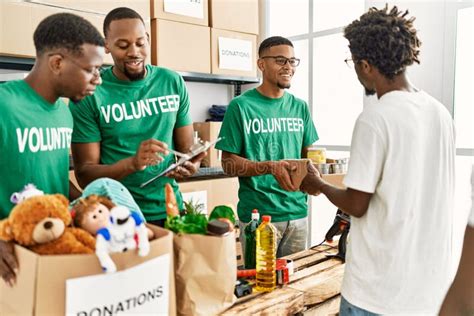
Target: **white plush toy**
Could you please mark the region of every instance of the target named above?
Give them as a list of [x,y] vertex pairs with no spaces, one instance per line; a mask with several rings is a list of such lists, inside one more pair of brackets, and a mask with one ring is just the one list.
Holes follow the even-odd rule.
[[147,256],[150,250],[146,227],[139,214],[132,212],[127,208],[123,206],[116,206],[110,210],[110,221],[107,226],[98,230],[96,240],[96,254],[99,260],[103,270],[107,273],[111,273],[116,271],[116,266],[108,253],[120,252],[124,252],[128,250],[138,248],[138,256]]
[[13,193],[10,198],[10,201],[15,204],[18,204],[31,197],[44,195],[44,192],[38,189],[37,188],[34,184],[26,184],[22,191]]

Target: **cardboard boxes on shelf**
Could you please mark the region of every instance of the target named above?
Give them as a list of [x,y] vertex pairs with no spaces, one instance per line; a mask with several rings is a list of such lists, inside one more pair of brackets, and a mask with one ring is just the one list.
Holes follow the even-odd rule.
[[[150,307],[154,311],[172,315],[176,314],[173,256],[173,237],[171,232],[155,226],[149,226],[153,231],[156,238],[150,242],[151,249],[148,257],[139,257],[135,251],[112,254],[111,257],[117,266],[118,272],[105,275],[95,255],[62,255],[40,256],[21,246],[15,246],[15,250],[19,263],[16,286],[10,288],[4,282],[0,282],[0,315],[63,315],[67,314],[82,315],[99,314],[104,316],[106,310],[113,310],[112,315],[121,310],[125,313],[136,313]],[[140,278],[128,277],[132,274],[144,275]],[[106,286],[119,283],[121,286]],[[144,277],[151,281],[144,282]],[[98,300],[94,306],[94,299]]]
[[210,31],[209,27],[183,23],[158,19],[152,19],[152,38],[152,64],[172,69],[176,71],[181,71],[205,73],[210,73]]
[[28,0],[35,3],[39,3],[51,5],[63,8],[82,11],[92,13],[99,13],[105,15],[112,10],[119,7],[128,7],[134,10],[141,15],[144,20],[150,19],[150,0],[132,0],[134,1],[126,0],[102,0],[98,1],[84,0],[73,0],[75,1],[67,0]]
[[210,0],[209,8],[210,10],[210,25],[212,28],[235,31],[240,32],[254,34],[259,34],[259,0],[241,0],[237,1],[219,0]]
[[150,5],[151,19],[161,19],[194,24],[205,26],[209,26],[208,9],[208,0],[190,1],[161,0],[160,0],[151,0]]
[[[205,203],[202,198],[198,201],[197,197],[204,195],[206,204],[207,214],[210,214],[214,207],[220,205],[227,205],[232,204],[234,211],[236,211],[238,200],[238,194],[239,182],[237,177],[225,177],[227,178],[222,178],[207,180],[190,181],[182,182],[178,182],[180,190],[184,195],[187,193],[196,193],[193,197],[193,202]],[[236,213],[236,217],[238,217]]]
[[[199,138],[204,141],[213,141],[218,138],[218,137],[222,123],[220,122],[195,122],[193,125],[194,131],[198,133]],[[201,165],[203,167],[221,167],[221,155],[222,155],[221,151],[211,147],[207,152],[207,156],[202,160]]]
[[255,35],[211,28],[211,62],[212,74],[251,77],[256,77],[257,75],[256,59],[257,53],[256,49],[257,41],[257,36]]

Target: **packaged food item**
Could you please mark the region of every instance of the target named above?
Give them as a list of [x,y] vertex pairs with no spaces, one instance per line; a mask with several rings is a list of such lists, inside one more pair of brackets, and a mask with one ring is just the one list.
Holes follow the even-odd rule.
[[326,163],[326,148],[313,146],[310,146],[308,149],[307,158],[311,159],[312,162],[318,164],[322,164]]

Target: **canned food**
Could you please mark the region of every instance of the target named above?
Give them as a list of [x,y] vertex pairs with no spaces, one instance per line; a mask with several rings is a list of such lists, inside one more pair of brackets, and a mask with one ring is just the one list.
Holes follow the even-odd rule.
[[320,164],[315,164],[315,166],[318,170],[320,173],[321,174],[329,174],[330,172],[330,164],[322,163]]
[[308,158],[314,163],[319,164],[325,164],[326,162],[326,148],[312,146],[308,148],[308,152],[307,157]]

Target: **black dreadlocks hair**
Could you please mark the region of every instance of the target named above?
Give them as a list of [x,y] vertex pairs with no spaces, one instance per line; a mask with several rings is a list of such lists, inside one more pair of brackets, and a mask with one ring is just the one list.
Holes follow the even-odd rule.
[[359,20],[354,21],[344,29],[344,36],[349,42],[349,47],[355,63],[361,60],[365,60],[378,69],[380,73],[391,80],[397,75],[405,71],[406,67],[415,63],[420,63],[418,58],[421,42],[417,36],[417,32],[413,25],[415,17],[409,19],[405,18],[409,13],[407,9],[404,13],[395,6],[389,11],[388,4],[382,9],[372,8],[366,13],[361,16]]

